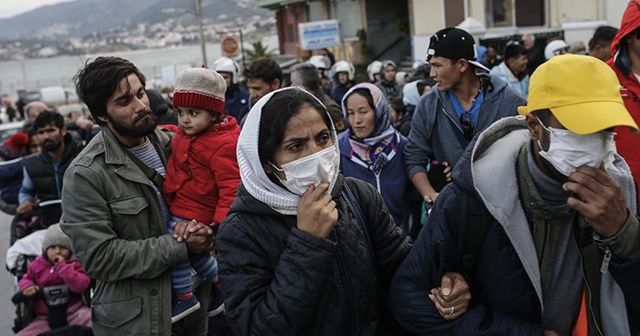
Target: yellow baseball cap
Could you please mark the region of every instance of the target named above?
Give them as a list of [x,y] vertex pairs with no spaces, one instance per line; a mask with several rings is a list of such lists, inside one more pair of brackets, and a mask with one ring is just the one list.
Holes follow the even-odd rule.
[[616,126],[629,126],[637,132],[638,127],[624,105],[620,92],[621,87],[613,70],[605,63],[594,57],[583,55],[564,54],[554,57],[537,68],[531,77],[527,105],[518,107],[518,111],[522,116],[537,110],[549,109],[558,121],[566,128],[572,132],[579,134],[589,134],[601,131]]

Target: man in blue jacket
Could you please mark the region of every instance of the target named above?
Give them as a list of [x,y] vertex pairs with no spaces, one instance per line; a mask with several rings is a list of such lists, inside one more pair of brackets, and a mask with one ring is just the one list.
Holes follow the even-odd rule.
[[[420,334],[459,335],[568,335],[575,331],[582,335],[640,335],[640,309],[640,227],[637,215],[636,188],[627,164],[615,151],[612,129],[619,125],[639,129],[622,103],[615,74],[602,62],[589,56],[564,55],[556,57],[539,67],[532,77],[528,105],[517,108],[523,116],[501,119],[484,131],[463,155],[453,173],[453,183],[444,188],[431,213],[429,224],[421,233],[409,255],[396,274],[390,290],[390,303],[399,322],[412,331]],[[463,273],[473,293],[470,307],[455,306],[445,307],[456,320],[448,322],[439,317],[434,303],[426,298],[432,288],[437,287],[441,275],[452,270]],[[483,215],[471,215],[471,203],[479,204]]]
[[[34,203],[61,199],[64,172],[83,148],[82,141],[78,135],[67,131],[63,116],[53,111],[44,111],[38,115],[33,124],[33,128],[40,142],[42,149],[40,153],[28,156],[24,160],[22,183],[19,194],[19,205],[15,211],[24,217],[28,217],[32,214]],[[59,222],[61,211],[59,207],[50,207],[43,210],[44,224],[48,225]]]
[[525,104],[525,100],[519,96],[502,80],[489,74],[489,70],[477,61],[473,37],[465,31],[457,28],[445,28],[432,36],[428,52],[428,60],[431,65],[430,75],[436,82],[433,91],[421,99],[414,113],[411,129],[405,149],[405,155],[409,176],[426,203],[432,203],[437,199],[439,190],[435,189],[427,175],[426,167],[433,160],[454,167],[459,158],[473,137],[500,118],[517,115],[517,106]]

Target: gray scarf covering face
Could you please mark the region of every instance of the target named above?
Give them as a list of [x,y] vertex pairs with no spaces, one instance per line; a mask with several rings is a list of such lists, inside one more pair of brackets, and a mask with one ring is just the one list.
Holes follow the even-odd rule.
[[[240,172],[241,182],[250,194],[258,200],[268,205],[280,213],[287,215],[296,215],[298,205],[300,201],[300,196],[292,193],[288,190],[270,180],[266,173],[260,160],[258,147],[260,123],[263,108],[276,93],[288,90],[299,90],[304,92],[317,99],[310,93],[299,87],[287,87],[272,92],[264,96],[253,106],[248,114],[244,125],[239,136],[237,148],[237,158]],[[330,129],[335,148],[339,152],[336,129],[333,123]],[[339,164],[332,168],[335,170],[334,179],[330,183],[328,193],[332,191],[338,176]],[[329,115],[325,108],[323,112]],[[318,100],[318,104],[324,105]]]

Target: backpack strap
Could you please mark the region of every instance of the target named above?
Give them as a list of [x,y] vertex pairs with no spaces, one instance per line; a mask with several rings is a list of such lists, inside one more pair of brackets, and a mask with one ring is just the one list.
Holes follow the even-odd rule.
[[456,188],[457,194],[457,201],[459,206],[460,214],[458,222],[459,227],[458,238],[458,251],[461,258],[461,267],[470,284],[474,282],[477,262],[489,230],[494,222],[493,217],[479,200],[475,197],[466,192]]
[[[123,151],[128,155],[131,160],[145,175],[161,192],[163,189],[164,177],[157,172],[156,170],[148,166],[132,153],[126,149]],[[154,149],[162,160],[161,152],[156,144],[152,141]],[[163,164],[166,168],[166,164],[164,161]],[[151,141],[150,139],[147,141]]]

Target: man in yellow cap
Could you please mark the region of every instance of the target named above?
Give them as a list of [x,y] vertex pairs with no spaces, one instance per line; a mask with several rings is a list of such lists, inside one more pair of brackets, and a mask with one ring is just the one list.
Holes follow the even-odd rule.
[[[604,63],[588,56],[564,55],[555,57],[538,68],[531,78],[528,105],[519,107],[520,116],[501,119],[485,130],[463,155],[454,171],[453,183],[444,188],[431,213],[429,224],[419,236],[409,255],[396,274],[389,295],[391,305],[398,321],[411,331],[420,334],[481,335],[640,335],[640,319],[640,226],[637,215],[636,188],[628,166],[615,151],[613,127],[628,127],[637,132],[637,126],[621,101],[616,74]],[[461,272],[471,289],[471,302],[461,304],[457,296],[465,287],[463,281],[455,281],[451,292],[431,293],[445,272]],[[446,321],[438,316],[443,309],[457,319]]]

